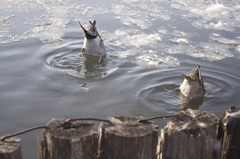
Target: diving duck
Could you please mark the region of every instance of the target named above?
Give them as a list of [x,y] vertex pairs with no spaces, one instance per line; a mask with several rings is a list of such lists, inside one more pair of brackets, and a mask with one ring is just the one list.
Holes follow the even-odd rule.
[[106,55],[106,52],[105,47],[103,41],[96,28],[96,21],[94,20],[93,22],[89,21],[90,25],[90,28],[88,30],[83,27],[79,21],[79,23],[85,34],[84,42],[82,50],[83,55],[90,55],[97,56],[101,57]]
[[182,74],[184,78],[184,80],[182,84],[180,86],[180,90],[182,94],[186,97],[191,98],[196,98],[203,97],[205,93],[205,90],[203,80],[200,69],[200,67],[198,64],[196,68],[192,70],[190,75],[186,75]]

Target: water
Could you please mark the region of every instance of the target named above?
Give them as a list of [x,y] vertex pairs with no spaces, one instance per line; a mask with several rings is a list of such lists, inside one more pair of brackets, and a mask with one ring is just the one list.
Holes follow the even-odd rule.
[[[141,116],[148,117],[158,115],[175,113],[182,109],[192,108],[215,113],[219,118],[230,105],[238,106],[240,90],[239,82],[240,78],[239,72],[240,48],[240,21],[239,14],[240,0],[222,0],[216,1],[204,0],[200,1],[186,0],[159,1],[155,0],[129,0],[115,1],[105,0],[96,2],[91,1],[63,0],[39,0],[15,1],[9,0],[1,2],[0,9],[0,99],[1,103],[0,128],[0,133],[11,133],[37,125],[43,125],[53,118],[76,118],[87,117],[104,118],[108,116]],[[107,51],[106,64],[98,67],[91,64],[86,66],[80,52],[84,36],[77,21],[81,21],[86,27],[89,19],[97,20],[97,27],[104,41]],[[206,90],[205,100],[186,104],[177,90],[183,79],[181,74],[188,74],[198,63],[201,67]],[[23,155],[25,159],[37,158],[37,136],[41,136],[41,131],[39,130],[21,136]],[[157,123],[162,127],[166,124],[167,120],[158,120]]]

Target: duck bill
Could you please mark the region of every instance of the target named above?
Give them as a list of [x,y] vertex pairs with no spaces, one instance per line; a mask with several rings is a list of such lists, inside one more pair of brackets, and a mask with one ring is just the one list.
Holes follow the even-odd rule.
[[80,22],[79,23],[80,27],[82,28],[85,34],[85,37],[88,39],[94,39],[98,36],[97,35],[96,33],[92,33],[87,30],[82,26]]

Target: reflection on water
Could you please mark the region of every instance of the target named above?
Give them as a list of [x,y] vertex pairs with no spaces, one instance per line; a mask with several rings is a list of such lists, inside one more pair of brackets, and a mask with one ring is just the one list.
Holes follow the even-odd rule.
[[180,92],[179,93],[179,97],[181,104],[181,109],[184,110],[191,109],[198,110],[201,105],[203,104],[204,98],[205,97],[195,98],[191,99],[186,97]]
[[106,62],[105,58],[107,57],[103,57],[88,55],[83,55],[84,61],[84,65],[83,65],[87,72],[90,72],[98,67],[104,67],[106,63]]
[[[138,115],[146,117],[162,114],[175,113],[182,109],[190,108],[213,112],[218,116],[230,105],[237,105],[239,101],[240,87],[239,83],[240,37],[239,32],[240,18],[239,14],[240,0],[220,0],[216,1],[210,0],[127,0],[115,1],[109,0],[89,2],[81,0],[32,0],[28,1],[10,0],[1,2],[0,7],[0,99],[1,103],[0,126],[1,132],[11,133],[31,126],[44,124],[52,118],[79,117],[96,117],[103,118],[107,116],[117,116],[121,115],[134,116]],[[85,22],[90,20],[97,20],[98,30],[104,41],[107,53],[104,63],[100,63],[98,58],[84,58],[80,52],[83,45],[84,35],[79,26],[78,21]],[[181,74],[186,74],[197,64],[201,66],[206,92],[203,99],[196,101],[186,99],[176,90],[183,81]],[[23,136],[23,143],[24,159],[36,158],[37,149],[36,138],[41,132]],[[166,121],[159,120],[157,124],[164,125]]]

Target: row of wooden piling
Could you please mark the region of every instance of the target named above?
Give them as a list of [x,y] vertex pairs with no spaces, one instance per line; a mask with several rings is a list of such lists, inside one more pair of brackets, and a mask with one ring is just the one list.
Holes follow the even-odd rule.
[[[218,119],[217,116],[211,113],[202,111],[189,109],[185,111],[181,111],[174,115],[172,117],[165,127],[161,129],[159,134],[158,126],[153,120],[146,120],[141,117],[108,117],[101,122],[96,133],[93,122],[80,119],[70,120],[66,119],[52,120],[47,124],[46,128],[43,132],[42,138],[39,145],[38,156],[39,159],[240,159],[240,109],[237,107],[231,107],[225,111],[221,119]],[[22,159],[20,142],[20,138],[16,137],[6,137],[6,135],[1,135],[0,148],[0,159]]]

